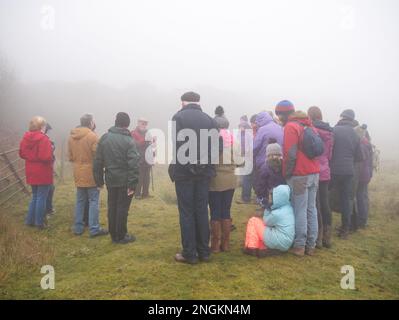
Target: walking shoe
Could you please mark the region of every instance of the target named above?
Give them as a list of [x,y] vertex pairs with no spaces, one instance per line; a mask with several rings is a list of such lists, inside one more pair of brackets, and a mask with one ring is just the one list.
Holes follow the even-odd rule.
[[109,231],[108,233],[108,230],[104,229],[100,229],[96,234],[92,234],[91,233],[90,238],[95,238],[95,237],[108,235]]
[[210,256],[201,257],[200,255],[199,259],[201,262],[205,262],[206,263],[210,262]]
[[134,235],[126,234],[124,238],[118,241],[112,241],[116,244],[127,244],[135,241],[136,239],[136,237]]
[[199,263],[197,259],[191,260],[186,259],[181,253],[177,253],[175,256],[175,261],[178,262],[187,264],[191,264],[191,265]]
[[338,235],[340,239],[345,240],[347,240],[349,235],[349,231],[347,230],[342,229],[339,233]]
[[315,253],[315,249],[313,248],[306,248],[305,250],[305,254],[311,256],[313,256]]
[[304,256],[305,254],[305,248],[301,247],[297,247],[295,248],[296,247],[292,248],[288,251],[294,255],[299,256]]

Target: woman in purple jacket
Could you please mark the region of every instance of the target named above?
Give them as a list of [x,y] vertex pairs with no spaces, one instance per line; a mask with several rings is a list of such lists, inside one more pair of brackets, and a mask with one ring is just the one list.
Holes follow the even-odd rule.
[[331,237],[332,213],[329,202],[329,185],[331,178],[330,167],[329,163],[332,157],[333,143],[333,130],[328,123],[322,121],[322,114],[321,109],[315,106],[308,109],[308,115],[312,121],[314,126],[316,129],[324,144],[324,153],[318,158],[320,165],[319,186],[317,196],[318,226],[318,237],[316,245],[317,248],[325,247],[330,249],[331,245]]

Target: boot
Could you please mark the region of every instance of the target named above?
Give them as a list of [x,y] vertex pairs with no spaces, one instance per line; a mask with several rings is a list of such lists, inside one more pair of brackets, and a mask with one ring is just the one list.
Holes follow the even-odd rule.
[[221,236],[222,228],[221,221],[219,220],[211,220],[211,252],[214,253],[218,253],[220,252],[221,242]]
[[324,226],[323,231],[323,246],[326,248],[331,248],[331,226]]
[[223,219],[222,222],[222,231],[221,250],[224,251],[229,251],[230,234],[231,230],[231,226],[232,220],[230,219]]

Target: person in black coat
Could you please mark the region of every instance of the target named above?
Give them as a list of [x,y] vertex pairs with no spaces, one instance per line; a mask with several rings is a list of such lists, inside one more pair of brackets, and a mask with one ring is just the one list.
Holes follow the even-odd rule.
[[[180,262],[194,264],[199,261],[208,261],[210,256],[209,240],[208,195],[210,179],[215,175],[215,167],[211,164],[218,160],[219,154],[219,136],[215,122],[210,116],[203,112],[199,104],[200,97],[197,93],[191,92],[187,92],[181,97],[182,105],[182,109],[175,114],[172,119],[176,134],[173,138],[173,160],[169,167],[169,175],[171,179],[175,184],[180,219],[181,237],[183,251],[175,255],[175,261]],[[208,137],[208,148],[201,148],[201,144],[200,133],[201,129],[211,130],[216,137]],[[191,137],[185,135],[188,128],[196,135]],[[188,146],[193,146],[196,150],[191,148]]]
[[334,136],[334,142],[332,158],[330,164],[332,179],[332,188],[335,188],[338,192],[340,208],[342,215],[342,224],[338,235],[343,239],[347,239],[351,225],[351,217],[354,197],[353,192],[353,187],[355,171],[355,162],[362,161],[362,154],[360,146],[360,138],[356,133],[354,127],[356,126],[354,110],[348,109],[341,113],[341,118],[333,130]]

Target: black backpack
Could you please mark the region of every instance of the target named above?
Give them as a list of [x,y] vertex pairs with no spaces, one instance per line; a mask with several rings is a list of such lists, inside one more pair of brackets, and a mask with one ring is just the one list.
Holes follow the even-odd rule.
[[321,138],[317,132],[311,127],[305,125],[299,122],[298,123],[304,127],[304,130],[302,136],[301,146],[301,150],[309,159],[313,159],[317,157],[322,155],[324,151],[324,144]]

